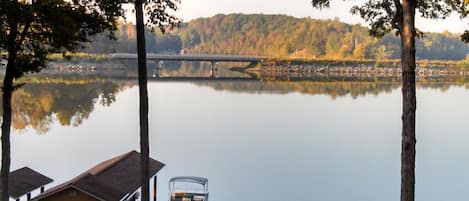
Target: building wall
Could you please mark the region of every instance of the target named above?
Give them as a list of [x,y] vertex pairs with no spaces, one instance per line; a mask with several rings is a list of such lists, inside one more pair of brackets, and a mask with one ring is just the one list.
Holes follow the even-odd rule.
[[55,193],[55,194],[48,197],[40,200],[41,201],[98,201],[98,200],[86,194],[76,190],[72,188],[69,188],[62,191]]

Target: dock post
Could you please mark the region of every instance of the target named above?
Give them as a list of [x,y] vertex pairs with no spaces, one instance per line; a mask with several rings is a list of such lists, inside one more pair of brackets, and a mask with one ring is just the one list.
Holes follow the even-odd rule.
[[154,197],[153,196],[154,199],[152,200],[157,201],[157,176],[154,176],[153,181],[154,182],[153,189],[153,195]]
[[40,188],[40,192],[41,194],[44,193],[45,189],[45,187],[43,186]]
[[31,200],[31,193],[28,193],[27,195],[27,199],[28,201]]

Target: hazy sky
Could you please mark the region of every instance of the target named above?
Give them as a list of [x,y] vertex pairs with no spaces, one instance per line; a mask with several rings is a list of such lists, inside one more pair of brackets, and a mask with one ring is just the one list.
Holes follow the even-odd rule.
[[[364,23],[358,16],[351,15],[349,11],[352,5],[359,4],[364,0],[347,1],[337,0],[332,0],[331,4],[331,8],[322,10],[312,8],[310,0],[224,0],[181,0],[179,15],[186,22],[199,17],[209,17],[221,13],[225,14],[234,13],[244,13],[249,14],[253,13],[274,14],[283,14],[298,17],[324,18],[331,19],[335,17],[339,17],[341,21],[349,23]],[[417,26],[424,31],[439,32],[444,30],[448,30],[452,32],[463,32],[466,28],[469,29],[469,20],[461,21],[455,14],[446,20],[441,21],[417,19]]]

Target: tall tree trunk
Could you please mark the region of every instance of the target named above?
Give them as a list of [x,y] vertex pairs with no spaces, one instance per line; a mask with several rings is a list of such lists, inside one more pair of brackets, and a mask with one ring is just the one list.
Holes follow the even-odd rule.
[[9,201],[9,181],[10,165],[11,161],[10,157],[11,153],[10,144],[10,133],[12,113],[11,98],[12,100],[14,73],[14,69],[16,57],[16,45],[15,40],[18,33],[16,23],[13,21],[9,21],[10,28],[10,32],[8,36],[7,44],[8,54],[8,62],[3,83],[2,94],[2,107],[3,111],[2,118],[1,131],[2,157],[0,175],[0,201]]
[[147,79],[147,73],[146,56],[145,41],[144,28],[145,30],[143,15],[143,0],[136,0],[135,3],[136,16],[137,28],[137,41],[138,63],[138,76],[139,86],[140,108],[140,140],[141,162],[141,171],[142,201],[149,201],[150,197],[149,192],[150,192],[149,179],[149,139],[148,116],[148,102]]
[[402,141],[401,164],[401,201],[414,201],[415,193],[415,157],[416,153],[415,149],[416,141],[415,129],[416,109],[416,98],[415,75],[415,69],[416,65],[415,60],[415,38],[416,34],[415,27],[415,16],[416,0],[403,0],[402,3],[403,13],[401,35],[401,46],[402,50],[401,54],[402,70],[402,88],[403,102],[402,125]]
[[2,150],[2,158],[0,176],[1,179],[0,184],[0,201],[9,201],[9,184],[10,162],[11,162],[10,155],[10,129],[11,125],[12,109],[11,102],[13,90],[13,70],[15,63],[15,54],[10,52],[9,55],[8,62],[4,79],[3,84],[2,93],[2,107],[3,111],[1,128],[2,132],[1,138]]

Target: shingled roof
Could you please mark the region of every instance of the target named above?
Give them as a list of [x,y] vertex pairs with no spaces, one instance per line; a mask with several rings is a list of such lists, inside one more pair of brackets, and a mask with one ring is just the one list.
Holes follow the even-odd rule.
[[[140,152],[132,151],[124,154],[103,162],[85,172],[71,180],[52,188],[51,189],[36,197],[32,200],[40,200],[66,189],[72,188],[76,188],[87,193],[100,200],[106,201],[115,200],[119,200],[125,196],[126,194],[135,192],[140,186]],[[164,164],[154,159],[150,158],[150,179],[165,166]]]
[[16,199],[31,192],[52,182],[53,180],[27,167],[23,167],[12,172],[10,172],[9,187],[9,196]]

